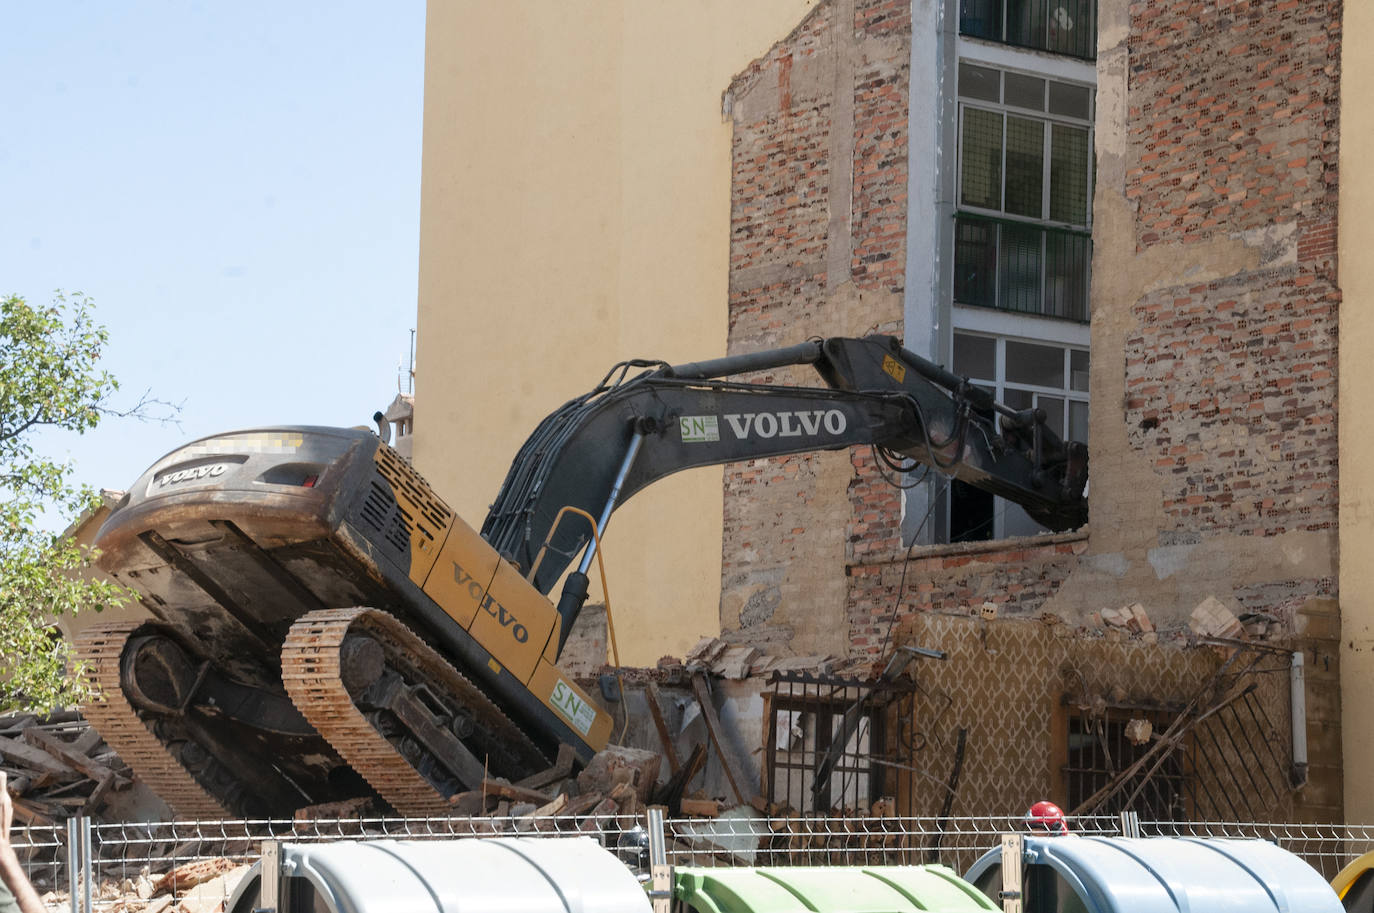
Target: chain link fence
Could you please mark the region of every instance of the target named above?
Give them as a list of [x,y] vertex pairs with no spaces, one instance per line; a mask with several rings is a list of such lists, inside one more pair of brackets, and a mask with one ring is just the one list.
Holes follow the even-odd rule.
[[[219,892],[194,909],[207,910],[228,897],[246,867],[257,860],[263,840],[300,843],[383,838],[414,840],[496,836],[590,836],[641,872],[647,864],[648,819],[621,815],[589,818],[432,818],[322,819],[306,821],[259,820],[102,824],[76,819],[71,827],[16,827],[12,839],[29,876],[51,907],[136,913],[168,895],[178,903],[193,890]],[[662,824],[668,863],[680,866],[841,865],[907,865],[940,862],[962,874],[984,853],[997,847],[1000,834],[1025,830],[1021,817],[768,818],[735,811],[715,819],[671,818]],[[1139,835],[1267,839],[1305,859],[1328,880],[1353,859],[1374,848],[1374,825],[1357,825],[1171,821],[1138,823]],[[1129,817],[1073,818],[1072,832],[1085,836],[1118,836],[1136,825]],[[169,885],[168,875],[202,862],[201,873]],[[205,873],[235,877],[198,880]],[[152,890],[140,897],[140,880]]]

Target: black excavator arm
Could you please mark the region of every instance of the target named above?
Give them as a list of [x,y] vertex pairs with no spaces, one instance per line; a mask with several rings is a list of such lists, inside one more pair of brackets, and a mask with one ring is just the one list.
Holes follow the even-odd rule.
[[[894,337],[818,339],[786,348],[675,366],[660,362],[630,361],[617,366],[594,390],[567,403],[543,420],[519,451],[480,532],[484,539],[525,573],[536,565],[532,583],[546,596],[580,552],[580,564],[565,585],[559,605],[565,639],[587,593],[586,575],[595,547],[587,523],[562,511],[568,505],[592,515],[602,530],[615,507],[651,482],[686,468],[867,444],[931,468],[1021,505],[1037,521],[1054,530],[1072,529],[1086,522],[1087,449],[1083,443],[1061,441],[1038,410],[1015,411],[998,403],[984,390],[903,348]],[[730,380],[741,375],[806,364],[813,366],[827,386],[807,387]]]

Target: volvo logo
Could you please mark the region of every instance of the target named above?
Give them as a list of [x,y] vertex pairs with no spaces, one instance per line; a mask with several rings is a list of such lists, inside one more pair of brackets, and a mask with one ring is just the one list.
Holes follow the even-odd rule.
[[163,476],[157,479],[156,483],[157,487],[164,487],[178,483],[216,477],[225,473],[229,467],[223,463],[215,463],[176,471]]
[[480,609],[496,620],[501,627],[509,630],[516,641],[523,644],[529,640],[529,630],[522,624],[476,580],[454,561],[454,582],[461,587],[466,587],[470,598],[479,605]]
[[847,420],[843,412],[837,409],[824,410],[771,412],[736,414],[728,414],[723,416],[738,440],[753,436],[759,438],[815,436],[823,429],[827,434],[838,436],[846,430]]

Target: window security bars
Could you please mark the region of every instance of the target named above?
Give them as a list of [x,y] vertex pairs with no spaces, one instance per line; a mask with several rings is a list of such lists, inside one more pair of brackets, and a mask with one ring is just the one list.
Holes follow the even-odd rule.
[[894,797],[910,787],[912,760],[910,726],[913,718],[915,685],[906,679],[890,682],[796,673],[775,673],[771,680],[773,691],[767,695],[764,795],[775,805],[803,814],[826,813],[832,809],[868,812],[886,797]]
[[1092,248],[1091,234],[963,213],[956,217],[955,230],[954,299],[956,303],[1083,322],[1089,321],[1089,276]]
[[1094,59],[1096,51],[1096,0],[960,0],[960,33],[969,36],[1086,59]]

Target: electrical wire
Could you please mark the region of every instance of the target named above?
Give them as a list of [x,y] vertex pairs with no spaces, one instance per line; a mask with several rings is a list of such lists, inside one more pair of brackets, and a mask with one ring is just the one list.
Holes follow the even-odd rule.
[[931,516],[936,505],[940,503],[940,495],[947,494],[950,487],[950,479],[945,477],[945,487],[944,491],[931,498],[925,514],[913,535],[911,544],[907,549],[904,557],[901,575],[898,587],[894,597],[894,603],[885,634],[878,654],[880,658],[885,655],[897,617],[902,595],[904,591],[907,572],[913,553],[919,542],[920,536]]

